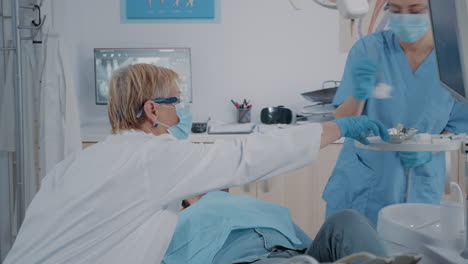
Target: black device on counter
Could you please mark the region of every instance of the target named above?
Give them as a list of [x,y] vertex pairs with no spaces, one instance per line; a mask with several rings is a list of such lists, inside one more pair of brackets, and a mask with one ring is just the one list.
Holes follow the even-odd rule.
[[207,122],[194,122],[193,124],[192,122],[192,127],[191,129],[192,133],[205,133],[207,129]]
[[265,124],[291,124],[293,120],[293,111],[283,106],[280,106],[276,107],[271,107],[263,108],[261,112],[261,122]]

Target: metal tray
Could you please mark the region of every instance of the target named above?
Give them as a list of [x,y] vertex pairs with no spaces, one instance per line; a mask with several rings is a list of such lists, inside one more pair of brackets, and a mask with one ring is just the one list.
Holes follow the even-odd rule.
[[322,85],[322,89],[315,91],[303,93],[301,95],[307,100],[313,102],[317,102],[327,104],[331,103],[337,91],[338,87],[340,83],[339,81],[325,81]]

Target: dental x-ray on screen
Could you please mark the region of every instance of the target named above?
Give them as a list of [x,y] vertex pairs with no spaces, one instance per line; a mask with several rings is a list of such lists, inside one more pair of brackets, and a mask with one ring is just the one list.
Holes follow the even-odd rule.
[[95,80],[96,104],[101,105],[107,104],[108,100],[108,96],[109,84],[113,71],[117,70],[118,68],[133,64],[143,63],[147,63],[171,69],[178,73],[181,80],[180,87],[182,93],[181,97],[188,102],[192,102],[191,75],[191,57],[189,48],[155,48],[139,49],[135,48],[127,49],[122,49],[94,48],[95,68]]

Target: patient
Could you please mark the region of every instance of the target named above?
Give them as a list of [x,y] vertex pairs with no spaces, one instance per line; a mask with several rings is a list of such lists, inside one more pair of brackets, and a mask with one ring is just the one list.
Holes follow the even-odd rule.
[[167,264],[206,264],[211,263],[218,264],[240,263],[273,264],[285,263],[287,259],[302,254],[307,254],[321,262],[332,262],[352,254],[360,252],[368,252],[378,256],[387,256],[386,251],[376,232],[365,217],[354,211],[348,210],[337,213],[326,221],[313,242],[291,219],[289,209],[278,205],[261,201],[242,195],[233,195],[220,190],[184,200],[183,205],[186,209],[180,214],[174,235],[162,263]]

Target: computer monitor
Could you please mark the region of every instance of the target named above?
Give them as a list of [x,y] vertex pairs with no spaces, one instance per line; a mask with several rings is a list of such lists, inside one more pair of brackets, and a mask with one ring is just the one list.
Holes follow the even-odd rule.
[[468,13],[467,0],[429,0],[431,18],[434,37],[436,55],[438,63],[439,75],[442,84],[452,93],[455,98],[468,102]]
[[178,73],[181,80],[180,87],[183,99],[192,102],[191,62],[190,48],[147,48],[143,49],[133,48],[126,49],[118,48],[94,48],[95,72],[95,83],[96,105],[105,105],[108,101],[108,94],[109,84],[113,71],[124,66],[140,63],[147,63],[171,69]]

